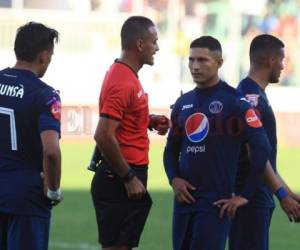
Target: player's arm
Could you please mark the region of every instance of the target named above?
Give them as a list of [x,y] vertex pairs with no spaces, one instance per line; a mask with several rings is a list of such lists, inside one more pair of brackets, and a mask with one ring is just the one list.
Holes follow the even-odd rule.
[[239,194],[235,195],[231,198],[227,199],[222,199],[215,202],[214,201],[214,205],[220,207],[220,219],[224,216],[225,212],[229,218],[233,218],[235,214],[237,209],[241,206],[247,204],[250,198],[254,193],[260,181],[263,177],[265,170],[266,163],[268,159],[269,151],[269,143],[266,135],[262,130],[261,132],[253,134],[248,138],[248,142],[252,155],[253,159],[257,159],[251,162],[251,168],[250,172],[247,177],[243,189]]
[[118,120],[105,117],[100,117],[97,128],[95,133],[94,138],[105,159],[107,160],[114,171],[124,182],[125,187],[129,198],[141,198],[145,194],[146,190],[144,186],[140,180],[136,177],[133,171],[128,164],[121,153],[120,147],[118,142],[116,138],[116,131],[119,126],[120,122]]
[[60,188],[61,172],[61,153],[59,143],[59,133],[54,130],[46,130],[41,132],[41,138],[43,150],[43,172],[44,184],[45,191],[44,189],[45,194],[49,199],[53,201],[53,205],[58,204],[62,199]]
[[293,193],[278,174],[275,173],[269,161],[268,161],[266,165],[266,168],[264,174],[264,180],[267,185],[272,191],[278,199],[282,208],[287,215],[290,221],[295,221],[300,219],[300,205],[297,200],[293,198]]
[[282,184],[287,191],[290,196],[294,199],[300,204],[300,195],[297,194],[293,192],[281,176],[277,171],[277,175],[280,180],[281,180]]
[[[297,195],[293,193],[283,180],[278,173],[275,173],[272,167],[270,162],[268,161],[266,164],[266,166],[264,174],[264,180],[266,184],[272,191],[277,197],[280,203],[282,208],[288,216],[291,221],[292,219],[298,217],[299,211],[299,206],[292,198],[296,200],[300,201],[300,196]],[[266,112],[266,107],[269,105],[260,100],[262,99],[258,100],[258,96],[256,97],[257,99],[252,103],[255,107],[255,110],[260,117],[263,117]]]
[[196,201],[191,194],[189,190],[194,190],[195,188],[189,182],[182,178],[180,176],[178,168],[179,168],[179,162],[181,142],[181,132],[178,125],[177,118],[177,106],[175,103],[171,116],[172,124],[167,138],[167,142],[164,151],[164,166],[169,182],[173,189],[177,201],[187,203],[192,203]]
[[268,139],[266,134],[262,126],[261,122],[249,104],[242,98],[239,103],[239,111],[238,112],[240,117],[243,124],[243,135],[245,140],[248,144],[251,152],[251,157],[256,160],[251,161],[251,166],[250,171],[245,181],[245,184],[242,191],[235,196],[229,199],[222,199],[213,203],[218,206],[221,207],[220,212],[220,216],[221,218],[225,212],[231,218],[233,217],[238,207],[246,204],[255,191],[263,176],[265,169],[266,163],[269,157],[270,147]]

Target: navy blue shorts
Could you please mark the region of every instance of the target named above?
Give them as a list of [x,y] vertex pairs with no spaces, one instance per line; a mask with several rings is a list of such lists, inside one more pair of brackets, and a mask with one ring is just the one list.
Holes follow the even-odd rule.
[[[137,246],[152,204],[152,200],[148,192],[141,199],[137,200],[129,199],[125,188],[124,184],[117,175],[113,174],[106,163],[101,163],[101,166],[97,170],[92,181],[91,191],[95,209],[99,235],[99,242],[103,248],[120,245],[124,245],[132,247],[136,247]],[[146,187],[147,181],[147,167],[134,168],[137,176]]]
[[262,208],[246,207],[242,207],[237,210],[236,215],[232,223],[229,239],[229,249],[232,250],[268,250],[269,248],[269,231],[272,215],[274,208]]
[[216,213],[211,213],[204,212],[200,212],[186,213],[173,213],[173,250],[225,250],[226,240],[230,227],[230,223],[229,219],[220,219]]
[[46,218],[34,216],[15,215],[0,213],[0,250],[20,250],[18,249],[26,250],[46,250],[48,249],[50,218]]

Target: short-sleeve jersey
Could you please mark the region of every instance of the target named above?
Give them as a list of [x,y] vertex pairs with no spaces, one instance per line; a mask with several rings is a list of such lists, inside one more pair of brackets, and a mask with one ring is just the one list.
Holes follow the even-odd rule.
[[[276,131],[276,122],[274,113],[266,95],[265,91],[255,82],[249,78],[245,78],[239,83],[238,89],[249,101],[259,117],[262,122],[268,138],[271,148],[270,156],[269,160],[274,170],[276,171],[277,140]],[[247,206],[274,207],[274,203],[272,191],[261,181],[260,185],[259,185],[255,194]],[[237,191],[241,188],[244,182],[245,177],[249,172],[250,165],[250,161],[248,151],[246,145],[243,145],[242,148],[239,161],[239,166],[237,176]]]
[[120,124],[116,132],[116,137],[120,147],[122,155],[128,163],[136,165],[148,165],[148,160],[149,140],[147,132],[149,121],[148,96],[144,91],[136,73],[127,65],[116,61],[109,69],[105,76],[102,87],[99,100],[99,109],[100,117],[105,117],[119,121]]
[[[190,212],[194,210],[218,210],[211,204],[218,199],[231,197],[234,190],[235,179],[240,148],[243,141],[253,140],[263,138],[265,134],[260,121],[248,102],[238,94],[236,90],[223,81],[219,81],[219,83],[213,87],[205,89],[196,88],[177,99],[171,114],[172,126],[168,136],[164,157],[164,161],[166,172],[170,181],[175,177],[183,178],[193,185],[196,189],[190,191],[197,202],[193,204],[186,204],[175,201],[175,211],[180,212]],[[258,159],[260,166],[262,170],[268,155],[266,153],[263,159]]]
[[43,195],[43,184],[39,173],[43,170],[43,151],[40,133],[46,130],[52,130],[57,131],[60,135],[60,98],[57,92],[52,88],[40,80],[30,71],[11,68],[6,68],[0,72],[0,125],[1,123],[0,135],[0,212],[15,214],[34,215],[46,217],[50,216],[50,205],[49,200]]

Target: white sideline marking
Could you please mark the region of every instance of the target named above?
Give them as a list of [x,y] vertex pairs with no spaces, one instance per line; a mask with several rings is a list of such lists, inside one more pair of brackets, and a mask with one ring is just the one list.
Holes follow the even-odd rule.
[[53,242],[49,242],[50,247],[57,247],[63,249],[81,250],[99,250],[100,248],[100,246],[92,245],[88,243],[72,243],[57,241],[51,241]]

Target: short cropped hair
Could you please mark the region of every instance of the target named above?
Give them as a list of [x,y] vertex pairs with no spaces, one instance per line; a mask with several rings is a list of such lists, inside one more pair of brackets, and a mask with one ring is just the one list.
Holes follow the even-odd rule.
[[206,48],[210,50],[211,51],[220,51],[222,54],[222,48],[220,43],[218,40],[211,36],[202,36],[192,41],[190,45],[190,48]]
[[250,59],[250,63],[252,64],[259,65],[263,62],[262,59],[268,57],[272,55],[275,55],[279,53],[280,49],[284,48],[284,44],[281,40],[276,37],[272,35],[266,34],[262,34],[257,36],[251,41],[249,53]]
[[144,38],[148,35],[150,27],[155,26],[153,22],[148,18],[143,16],[130,16],[124,23],[121,30],[121,42],[122,50],[129,49],[133,47],[135,43],[138,38]]
[[14,49],[17,60],[27,61],[30,62],[34,61],[39,53],[44,50],[48,50],[54,48],[54,42],[58,42],[59,37],[59,33],[54,29],[47,27],[40,23],[30,22],[18,28],[14,45]]

